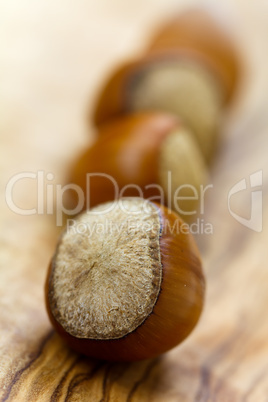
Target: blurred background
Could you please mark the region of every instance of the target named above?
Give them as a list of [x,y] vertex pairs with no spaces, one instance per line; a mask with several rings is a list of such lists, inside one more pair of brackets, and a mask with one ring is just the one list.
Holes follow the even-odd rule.
[[0,25],[1,88],[0,96],[2,142],[8,137],[8,144],[13,139],[17,146],[20,141],[22,146],[29,139],[40,144],[42,155],[48,154],[52,158],[67,158],[88,140],[88,124],[86,117],[91,109],[96,95],[104,80],[119,62],[140,53],[149,43],[150,38],[161,23],[178,11],[186,9],[195,4],[203,5],[212,11],[234,36],[238,42],[248,73],[247,79],[244,81],[238,107],[244,117],[258,112],[251,109],[251,102],[259,109],[267,100],[263,98],[267,92],[267,23],[268,7],[266,2],[261,0],[255,2],[226,0],[223,4],[213,1],[162,0],[132,1],[115,0],[111,2],[104,0],[98,2],[88,1],[20,1],[1,1]]

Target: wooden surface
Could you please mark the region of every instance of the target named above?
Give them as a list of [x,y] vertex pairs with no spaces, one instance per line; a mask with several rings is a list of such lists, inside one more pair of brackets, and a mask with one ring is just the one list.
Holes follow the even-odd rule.
[[[226,1],[222,7],[235,25],[241,48],[248,65],[248,77],[223,129],[222,141],[211,179],[214,186],[206,202],[205,221],[213,224],[213,235],[199,235],[197,239],[202,253],[207,280],[207,297],[205,310],[197,329],[182,345],[158,359],[131,364],[113,364],[91,360],[77,355],[65,346],[51,328],[44,306],[43,288],[47,266],[54,249],[58,233],[55,223],[55,216],[45,214],[21,216],[9,210],[5,200],[5,187],[10,177],[17,173],[42,171],[54,173],[53,185],[62,182],[71,162],[90,139],[85,117],[87,109],[92,107],[96,92],[105,75],[119,60],[137,51],[143,46],[151,31],[164,16],[171,13],[177,2],[164,0],[64,1],[14,1],[1,1],[0,10],[0,112],[1,147],[0,152],[0,184],[1,188],[0,211],[0,399],[12,401],[166,401],[244,401],[261,402],[268,401],[268,226],[267,194],[268,100],[268,8],[265,2]],[[228,190],[238,181],[261,169],[263,173],[263,232],[257,233],[239,224],[228,212],[227,203]],[[36,180],[26,179],[17,183],[12,197],[20,208],[34,208],[37,201]],[[231,207],[240,215],[249,216],[250,191],[245,191],[235,198]]]

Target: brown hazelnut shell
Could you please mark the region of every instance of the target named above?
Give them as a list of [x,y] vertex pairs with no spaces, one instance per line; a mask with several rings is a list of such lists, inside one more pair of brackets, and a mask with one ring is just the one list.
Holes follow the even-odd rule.
[[95,125],[98,126],[111,120],[125,115],[132,112],[130,105],[131,90],[135,82],[135,78],[139,75],[153,67],[155,63],[170,61],[183,61],[187,60],[202,66],[210,73],[212,79],[222,94],[225,90],[222,85],[222,80],[218,80],[218,73],[214,65],[205,55],[190,49],[180,49],[174,48],[172,49],[166,49],[150,53],[140,59],[128,62],[124,64],[111,74],[102,89],[96,103],[92,118]]
[[[53,267],[53,259],[49,269],[45,286],[45,292],[46,306],[51,323],[62,338],[77,352],[96,358],[114,361],[132,361],[156,357],[174,347],[184,340],[194,328],[200,316],[204,301],[205,283],[199,253],[192,235],[181,230],[179,231],[164,231],[160,239],[160,248],[162,267],[163,267],[161,289],[157,300],[152,312],[138,328],[129,334],[119,339],[111,340],[94,340],[77,338],[67,333],[55,319],[51,311],[48,298],[51,274]],[[179,228],[185,225],[178,215],[164,207],[157,204],[163,223],[168,219],[171,229],[175,222],[179,222]]]
[[163,26],[153,38],[148,51],[152,52],[167,49],[178,49],[192,51],[206,58],[217,73],[225,88],[226,96],[226,102],[230,101],[233,96],[239,80],[240,67],[240,63],[237,49],[227,31],[219,26],[210,14],[204,10],[200,9],[193,9],[179,15],[174,18]]
[[[77,161],[71,171],[69,182],[77,184],[83,191],[86,195],[86,173],[104,173],[114,178],[118,184],[119,190],[129,184],[134,184],[140,187],[144,192],[142,197],[147,198],[155,196],[159,196],[159,191],[154,188],[144,190],[145,186],[158,183],[158,157],[161,143],[170,132],[180,127],[181,123],[178,118],[172,115],[163,113],[137,113],[114,120],[108,124],[102,125],[99,130],[99,134],[94,144],[87,149]],[[101,203],[114,200],[115,196],[113,184],[107,178],[92,177],[90,183],[90,204],[84,205],[84,209],[93,207]],[[124,193],[125,197],[139,196],[137,190],[130,187]]]

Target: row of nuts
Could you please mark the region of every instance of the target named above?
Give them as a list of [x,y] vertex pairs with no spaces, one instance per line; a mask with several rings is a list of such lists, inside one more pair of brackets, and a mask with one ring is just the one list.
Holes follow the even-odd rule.
[[[239,70],[235,51],[230,40],[207,13],[201,10],[193,10],[179,16],[163,28],[153,40],[146,55],[138,60],[128,63],[114,73],[105,86],[99,97],[93,119],[98,129],[98,139],[78,160],[71,172],[70,182],[77,184],[86,195],[86,175],[97,173],[108,175],[115,180],[123,197],[113,203],[114,187],[98,175],[90,181],[90,205],[94,207],[78,216],[71,227],[62,234],[50,266],[46,283],[46,305],[51,322],[57,331],[69,345],[77,351],[92,357],[110,360],[131,361],[154,357],[176,346],[192,331],[200,316],[204,302],[205,284],[199,252],[192,236],[185,228],[185,223],[175,212],[160,204],[167,204],[169,190],[173,194],[185,184],[190,184],[198,190],[206,181],[208,172],[207,167],[213,156],[217,139],[218,129],[224,109],[233,97],[238,80]],[[185,198],[179,206],[173,201],[169,207],[183,212],[187,219],[197,207],[199,197],[191,198],[186,186],[182,194]],[[141,189],[146,200],[137,196],[137,187]],[[159,187],[163,191],[159,200]]]

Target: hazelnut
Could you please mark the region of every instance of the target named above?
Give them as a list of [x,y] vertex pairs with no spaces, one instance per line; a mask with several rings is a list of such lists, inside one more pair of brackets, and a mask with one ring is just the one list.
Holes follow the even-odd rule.
[[189,127],[196,138],[202,152],[207,160],[211,159],[214,152],[223,106],[223,93],[222,88],[213,71],[198,58],[187,52],[179,51],[165,51],[149,55],[139,60],[126,64],[114,73],[105,85],[99,97],[93,119],[97,126],[112,119],[132,112],[147,111],[159,111],[172,113],[180,117]]
[[[198,321],[203,305],[205,284],[198,250],[191,234],[185,232],[183,221],[173,212],[155,203],[135,198],[131,198],[101,205],[78,216],[73,226],[64,232],[60,239],[49,269],[45,288],[47,309],[51,321],[56,330],[74,350],[89,356],[106,360],[131,361],[154,357],[176,346],[190,333]],[[86,230],[80,230],[83,225]]]
[[156,51],[166,49],[177,49],[191,51],[200,55],[206,59],[214,69],[224,88],[226,101],[229,101],[233,96],[238,82],[240,66],[239,68],[238,52],[231,37],[223,25],[221,26],[215,17],[205,10],[196,8],[187,11],[178,15],[162,27],[152,40],[149,51]]
[[[87,149],[72,168],[69,182],[77,185],[84,191],[86,202],[83,208],[88,208],[107,201],[112,201],[117,197],[138,196],[164,203],[178,212],[186,219],[192,219],[197,213],[201,186],[207,182],[207,169],[202,155],[193,135],[178,119],[172,115],[161,113],[140,113],[123,117],[100,127],[99,134],[95,143]],[[110,177],[103,177],[99,174],[106,174]],[[114,186],[118,186],[118,195]]]

